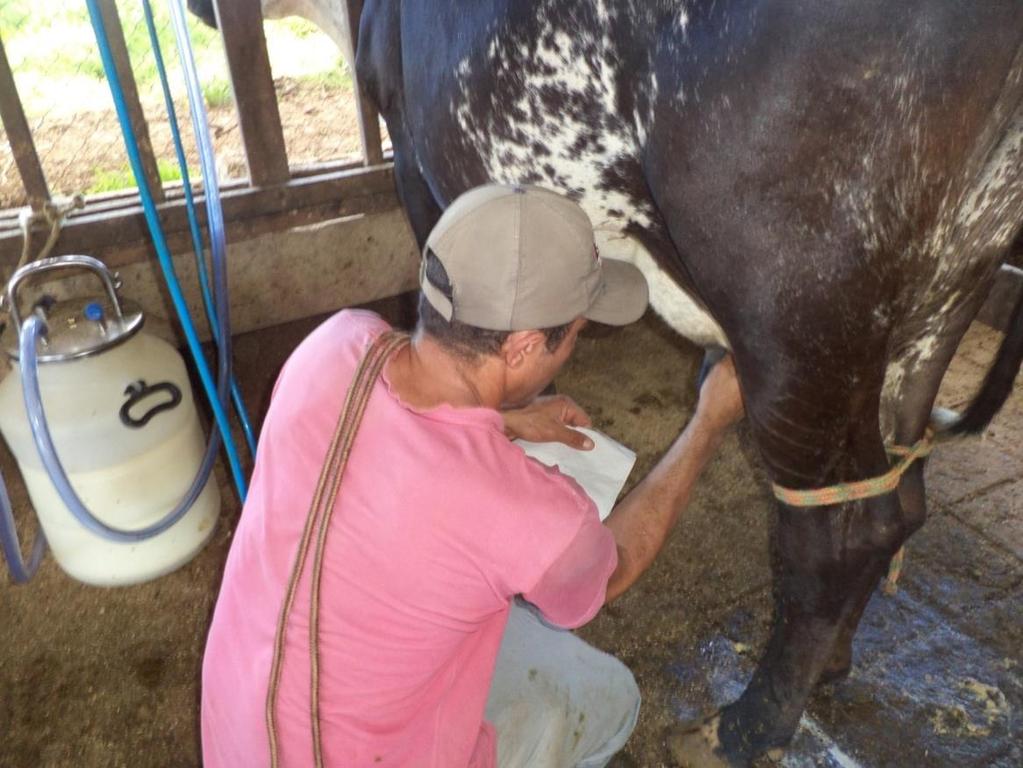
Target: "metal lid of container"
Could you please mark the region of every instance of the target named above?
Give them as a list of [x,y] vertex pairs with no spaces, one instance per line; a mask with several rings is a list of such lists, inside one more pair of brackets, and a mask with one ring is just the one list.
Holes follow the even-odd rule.
[[28,278],[55,271],[86,270],[98,277],[105,290],[105,296],[57,301],[48,295],[36,302],[33,311],[45,319],[48,330],[38,341],[37,359],[40,363],[66,361],[93,355],[124,342],[141,328],[143,321],[142,310],[132,301],[122,300],[118,293],[119,279],[103,263],[92,257],[84,255],[64,255],[31,262],[19,268],[10,278],[3,299],[11,318],[0,340],[11,358],[17,360],[20,356],[19,344],[22,322],[18,299],[18,288]]
[[[120,299],[121,313],[120,317],[107,296],[75,298],[53,303],[47,308],[44,301],[43,309],[49,332],[40,342],[38,356],[39,363],[68,361],[96,354],[126,341],[139,331],[144,321],[142,310],[135,302],[125,299]],[[15,361],[20,357],[18,331],[14,323],[8,323],[0,339],[8,356]]]

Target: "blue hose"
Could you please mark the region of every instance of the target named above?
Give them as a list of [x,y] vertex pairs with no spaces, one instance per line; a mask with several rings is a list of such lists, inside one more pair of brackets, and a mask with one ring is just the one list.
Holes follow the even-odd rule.
[[38,569],[46,548],[46,540],[37,519],[35,539],[28,563],[24,562],[11,505],[5,482],[0,474],[0,547],[3,551],[12,579],[15,583],[26,583],[32,578]]
[[[142,0],[143,10],[166,107],[170,129],[181,173],[187,214],[202,296],[212,336],[216,345],[223,344],[219,319],[229,311],[226,296],[219,307],[215,306],[209,285],[200,230],[195,208],[188,168],[174,105],[169,86],[165,66],[149,0]],[[231,379],[231,397],[251,455],[255,456],[256,444],[253,429],[236,380],[232,374]],[[202,129],[196,131],[197,144],[209,148],[212,144],[200,91],[198,106],[194,103],[194,93],[189,89],[189,96],[193,117],[193,127]],[[188,41],[186,25],[183,31],[175,26],[183,69],[187,72],[196,70]],[[221,255],[226,251],[222,212],[216,219],[221,226],[214,226],[214,217],[207,217],[211,223],[211,243],[216,243]],[[206,195],[206,204],[221,209],[219,191]],[[205,189],[209,189],[209,170],[204,163],[201,168]],[[216,190],[216,176],[213,168],[213,183]],[[183,51],[184,47],[188,47],[188,59]],[[197,110],[202,110],[202,114],[196,118]]]
[[[239,497],[244,501],[246,494],[246,481],[226,410],[216,388],[176,275],[168,246],[161,227],[155,204],[147,184],[137,143],[133,134],[124,95],[115,66],[97,0],[86,0],[92,24],[120,123],[128,156],[138,187],[143,210],[171,299],[184,331],[187,343],[225,446],[231,472]],[[222,342],[229,341],[225,325],[226,317],[222,316],[219,324]],[[206,190],[207,204],[210,197],[220,195],[215,183]],[[215,226],[223,227],[222,215],[217,223],[210,219],[211,232]],[[227,291],[221,296],[225,310],[221,315],[226,315]],[[171,0],[172,11],[184,12]],[[214,259],[222,255],[214,246],[212,250]],[[228,344],[222,343],[220,348],[228,350]],[[226,274],[220,278],[226,285]]]

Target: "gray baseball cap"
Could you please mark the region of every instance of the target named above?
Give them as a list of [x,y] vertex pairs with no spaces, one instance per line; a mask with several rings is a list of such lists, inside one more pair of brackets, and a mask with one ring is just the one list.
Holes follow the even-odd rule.
[[[548,328],[565,324],[580,316],[605,324],[622,325],[638,320],[647,308],[648,288],[644,276],[633,264],[598,257],[591,222],[583,209],[568,198],[541,187],[490,184],[473,189],[459,196],[445,211],[426,241],[420,273],[420,286],[427,300],[446,319],[489,330],[512,331]],[[431,250],[445,267],[453,291],[450,301],[426,276],[426,252]]]

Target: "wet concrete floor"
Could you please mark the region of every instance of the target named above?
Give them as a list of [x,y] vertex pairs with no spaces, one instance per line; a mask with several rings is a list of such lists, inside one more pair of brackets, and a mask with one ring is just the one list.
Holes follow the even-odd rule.
[[[984,437],[940,448],[926,471],[932,519],[911,541],[901,587],[896,597],[874,596],[855,643],[855,667],[847,681],[818,690],[784,764],[792,767],[1023,766],[1023,392],[1019,389]],[[213,541],[192,563],[167,577],[131,588],[97,589],[70,580],[49,557],[29,586],[0,585],[0,767],[72,766],[90,768],[198,765],[197,708],[199,667],[204,634],[239,508],[220,469],[225,508]],[[660,734],[667,725],[739,695],[770,627],[771,604],[768,542],[772,511],[766,480],[748,435],[742,428],[727,438],[657,563],[634,589],[580,632],[588,641],[619,656],[634,670],[645,700],[639,724],[627,748],[612,764],[618,767],[667,765]],[[650,315],[630,328],[584,337],[558,386],[589,410],[597,426],[638,451],[632,482],[643,475],[682,428],[695,403],[694,378],[701,354]],[[246,400],[261,416],[278,367],[316,321],[304,321],[239,337],[235,357]],[[998,343],[999,335],[977,325],[970,332],[944,383],[941,402],[952,407],[968,401]],[[30,534],[27,498],[5,451],[1,461],[26,538]],[[391,300],[375,305],[388,317],[399,318],[401,305]]]

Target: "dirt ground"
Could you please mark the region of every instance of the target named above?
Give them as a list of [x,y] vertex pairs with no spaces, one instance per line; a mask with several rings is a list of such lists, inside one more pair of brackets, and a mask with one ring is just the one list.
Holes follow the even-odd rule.
[[[893,598],[877,595],[869,608],[855,645],[856,665],[849,680],[817,691],[785,766],[886,766],[1023,766],[1023,680],[1023,392],[1018,392],[984,437],[941,448],[928,465],[931,520],[911,541],[901,591]],[[99,589],[72,582],[49,557],[30,586],[0,585],[0,765],[12,767],[136,768],[198,765],[197,686],[203,638],[239,509],[220,471],[226,505],[212,543],[191,564],[155,582],[128,588]],[[765,479],[747,434],[741,429],[729,438],[701,482],[690,507],[655,566],[633,590],[581,631],[585,639],[619,656],[634,670],[645,700],[639,724],[625,752],[614,761],[617,768],[664,766],[660,732],[670,723],[739,695],[769,629],[771,605],[768,541],[772,510]],[[590,411],[598,427],[637,450],[639,458],[631,480],[642,476],[683,426],[693,409],[699,353],[651,315],[630,328],[585,337],[558,386]],[[303,321],[238,338],[236,360],[243,391],[254,412],[262,415],[277,368],[316,321]],[[970,333],[945,382],[941,402],[952,406],[968,400],[998,342],[998,335],[977,325]],[[7,455],[2,465],[23,522],[27,522],[26,498]],[[400,315],[401,303],[388,300],[375,306],[391,319]]]
[[[112,107],[66,114],[55,112],[33,122],[33,135],[51,192],[56,195],[68,195],[89,190],[105,172],[124,179],[124,186],[134,187],[118,122]],[[282,126],[289,163],[293,166],[361,156],[359,131],[350,81],[339,84],[306,79],[281,77],[275,79]],[[208,107],[209,126],[213,137],[220,181],[248,177],[237,113],[230,98],[226,103]],[[147,102],[145,106],[153,148],[156,155],[170,167],[177,168],[169,125],[162,102]],[[0,209],[25,205],[25,195],[11,155],[0,157]],[[183,134],[192,182],[199,183],[197,152],[192,142],[187,101],[181,100],[174,105]],[[0,147],[6,138],[0,130]]]

